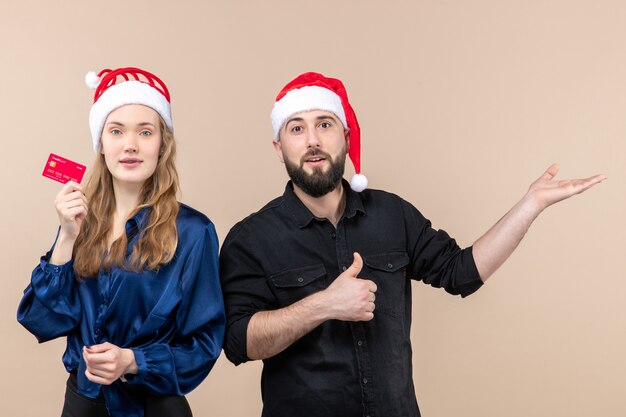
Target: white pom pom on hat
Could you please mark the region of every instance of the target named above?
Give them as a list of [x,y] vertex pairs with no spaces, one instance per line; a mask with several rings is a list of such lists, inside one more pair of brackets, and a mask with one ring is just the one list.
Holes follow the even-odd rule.
[[105,121],[110,113],[119,107],[130,104],[140,104],[152,108],[162,117],[169,130],[173,132],[173,126],[169,92],[165,84],[157,77],[149,72],[133,67],[126,67],[113,70],[105,69],[96,74],[95,72],[88,72],[85,77],[85,82],[90,88],[95,89],[94,100],[89,116],[89,122],[93,145],[95,153],[99,150],[100,140]]
[[355,174],[352,178],[350,182],[351,187],[354,191],[359,192],[360,192],[366,189],[368,185],[368,181],[366,177],[362,174]]
[[308,72],[300,75],[283,87],[277,96],[271,115],[272,124],[274,132],[274,140],[278,141],[280,130],[286,121],[293,115],[300,112],[314,110],[323,110],[333,112],[350,131],[350,145],[348,154],[354,166],[356,174],[350,182],[352,190],[360,192],[367,188],[368,183],[367,179],[360,171],[360,127],[354,111],[349,102],[346,90],[341,80],[326,77],[320,73]]
[[93,71],[89,71],[85,76],[85,83],[90,89],[95,90],[101,82],[101,78]]

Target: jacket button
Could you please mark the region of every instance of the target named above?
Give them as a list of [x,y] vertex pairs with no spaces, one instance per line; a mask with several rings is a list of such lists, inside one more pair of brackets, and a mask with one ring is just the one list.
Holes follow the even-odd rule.
[[391,269],[393,268],[393,264],[392,263],[388,263],[387,266],[390,270]]
[[301,283],[304,281],[303,277],[298,277],[297,281]]

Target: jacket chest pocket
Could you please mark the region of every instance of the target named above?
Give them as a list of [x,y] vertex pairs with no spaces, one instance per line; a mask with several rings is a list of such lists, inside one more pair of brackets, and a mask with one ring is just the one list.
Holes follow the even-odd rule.
[[390,252],[364,256],[364,267],[359,277],[372,280],[377,286],[376,299],[376,311],[378,311],[397,317],[404,313],[408,288],[410,288],[410,282],[406,276],[406,268],[409,263],[409,256],[404,252]]
[[269,281],[274,292],[279,302],[279,307],[287,306],[307,296],[326,288],[325,278],[326,270],[323,264],[314,265],[296,268],[274,274],[269,277]]

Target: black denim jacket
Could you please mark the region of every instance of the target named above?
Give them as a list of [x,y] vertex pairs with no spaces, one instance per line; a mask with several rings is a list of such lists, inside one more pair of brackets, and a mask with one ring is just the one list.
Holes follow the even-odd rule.
[[472,248],[461,249],[447,233],[432,228],[430,222],[410,204],[395,195],[371,189],[355,194],[344,180],[343,185],[347,195],[345,212],[335,228],[329,221],[315,217],[294,194],[292,184],[288,182],[284,194],[233,227],[224,242],[220,258],[221,279],[227,315],[227,330],[224,348],[227,357],[235,364],[246,362],[246,330],[251,316],[258,311],[279,309],[327,287],[353,260],[353,252],[359,252],[365,262],[359,277],[374,281],[378,286],[374,319],[367,322],[327,321],[275,356],[265,360],[262,378],[263,416],[409,417],[419,415],[412,378],[410,331],[411,319],[411,279],[415,279],[464,297],[476,291],[482,284],[472,256]]

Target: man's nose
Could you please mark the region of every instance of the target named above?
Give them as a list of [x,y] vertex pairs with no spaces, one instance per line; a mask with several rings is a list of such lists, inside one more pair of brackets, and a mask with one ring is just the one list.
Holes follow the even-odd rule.
[[307,130],[307,143],[308,147],[312,148],[313,147],[318,147],[320,146],[320,142],[318,133],[315,128],[310,128],[308,129]]

